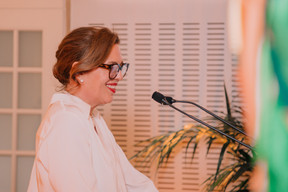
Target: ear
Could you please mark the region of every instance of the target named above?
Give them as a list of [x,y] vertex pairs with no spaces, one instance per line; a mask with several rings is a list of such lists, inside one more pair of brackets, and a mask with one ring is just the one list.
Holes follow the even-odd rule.
[[80,75],[76,75],[75,78],[74,82],[75,80],[77,84],[83,84],[84,82],[83,76],[79,74]]
[[[76,74],[74,79],[73,77],[73,81],[74,81],[78,84],[80,84],[84,82],[82,78],[81,80],[81,75],[77,74],[77,76]],[[72,64],[71,70],[72,72],[73,68],[77,66],[79,62],[77,62],[79,61],[75,62]]]
[[73,63],[71,67],[71,70],[69,71],[71,71],[80,63],[77,61]]

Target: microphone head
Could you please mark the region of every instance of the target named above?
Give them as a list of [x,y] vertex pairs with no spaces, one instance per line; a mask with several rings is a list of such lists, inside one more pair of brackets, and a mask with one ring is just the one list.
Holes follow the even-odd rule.
[[155,91],[152,96],[153,99],[157,102],[161,104],[166,105],[172,104],[177,101],[175,100],[171,97],[166,97],[162,94],[156,91]]
[[162,100],[164,99],[164,95],[163,95],[160,93],[156,91],[155,91],[152,96],[152,99],[161,104],[163,104],[163,101]]

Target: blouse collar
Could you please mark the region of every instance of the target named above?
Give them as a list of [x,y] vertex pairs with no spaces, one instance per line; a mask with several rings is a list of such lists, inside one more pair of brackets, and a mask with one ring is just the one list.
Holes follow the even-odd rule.
[[62,92],[64,93],[55,93],[52,97],[50,104],[52,104],[59,101],[63,103],[63,104],[75,106],[85,115],[85,117],[89,118],[91,116],[97,116],[98,113],[97,110],[93,110],[92,114],[90,116],[91,106],[87,103],[83,101],[83,100],[76,96],[72,95],[71,94],[67,92]]

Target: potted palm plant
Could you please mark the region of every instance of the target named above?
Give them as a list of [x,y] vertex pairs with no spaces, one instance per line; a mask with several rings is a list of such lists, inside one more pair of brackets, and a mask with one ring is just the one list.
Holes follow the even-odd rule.
[[[197,149],[198,144],[201,139],[205,139],[207,147],[207,154],[209,154],[209,150],[212,144],[215,143],[220,144],[221,149],[219,155],[218,162],[215,174],[208,177],[204,182],[206,191],[216,191],[214,190],[225,191],[228,189],[231,191],[248,191],[248,186],[249,176],[253,170],[252,161],[254,154],[251,148],[244,147],[230,138],[201,125],[187,124],[181,129],[176,131],[170,132],[153,137],[136,144],[137,145],[143,148],[131,158],[135,160],[140,159],[144,162],[153,162],[157,163],[157,168],[159,168],[168,161],[173,150],[180,145],[185,145],[186,151],[187,154],[188,149],[193,146],[192,160]],[[242,108],[235,105],[231,106],[225,86],[224,87],[226,106],[226,111],[223,118],[231,124],[244,131],[243,128],[243,117]],[[251,139],[246,135],[242,134],[223,123],[219,123],[214,119],[210,119],[216,123],[215,128],[240,141],[245,143],[250,142]],[[232,159],[228,165],[222,166],[222,161],[225,154],[231,155]],[[194,143],[194,145],[190,144]]]

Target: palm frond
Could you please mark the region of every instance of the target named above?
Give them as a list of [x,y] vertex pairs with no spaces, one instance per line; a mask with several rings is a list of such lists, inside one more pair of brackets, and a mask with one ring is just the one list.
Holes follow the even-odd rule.
[[221,151],[220,153],[218,162],[216,171],[215,176],[215,181],[216,179],[220,168],[223,158],[223,157],[228,146],[230,142],[228,139],[227,142],[222,146]]
[[224,85],[224,89],[225,97],[226,105],[227,115],[227,119],[230,120],[232,119],[232,115],[231,110],[230,103],[226,87],[225,82]]
[[210,154],[209,153],[210,148],[213,142],[216,138],[215,136],[212,136],[208,138],[207,144],[208,146],[207,145],[207,150],[206,155]]

